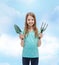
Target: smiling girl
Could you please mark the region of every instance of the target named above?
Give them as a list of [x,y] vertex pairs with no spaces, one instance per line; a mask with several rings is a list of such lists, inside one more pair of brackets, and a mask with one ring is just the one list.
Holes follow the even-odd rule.
[[38,30],[36,26],[36,19],[35,15],[31,12],[27,13],[25,20],[25,25],[23,34],[20,35],[21,43],[22,48],[23,46],[22,59],[22,64],[25,65],[29,65],[29,64],[31,60],[31,65],[38,65],[39,58],[38,47],[40,47],[41,43],[42,34],[38,32]]

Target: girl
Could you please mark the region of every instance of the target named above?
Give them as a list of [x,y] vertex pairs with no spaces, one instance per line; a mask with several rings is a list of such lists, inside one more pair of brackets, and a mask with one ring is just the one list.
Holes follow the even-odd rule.
[[25,21],[25,26],[23,34],[20,35],[21,43],[22,48],[23,46],[22,59],[22,64],[25,65],[29,65],[30,60],[31,61],[31,65],[38,65],[39,57],[38,48],[41,44],[41,42],[42,34],[40,32],[40,35],[36,26],[36,19],[35,15],[31,12],[30,12],[28,13],[27,13]]

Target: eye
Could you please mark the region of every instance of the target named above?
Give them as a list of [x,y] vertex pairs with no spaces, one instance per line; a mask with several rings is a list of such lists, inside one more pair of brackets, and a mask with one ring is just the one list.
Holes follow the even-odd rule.
[[27,20],[30,21],[30,19]]
[[31,20],[34,21],[34,19]]

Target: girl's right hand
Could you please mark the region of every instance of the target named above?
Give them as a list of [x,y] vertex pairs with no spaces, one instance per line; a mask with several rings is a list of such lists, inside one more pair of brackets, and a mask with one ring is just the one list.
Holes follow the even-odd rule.
[[19,38],[20,36],[20,39],[24,39],[24,34],[20,34]]

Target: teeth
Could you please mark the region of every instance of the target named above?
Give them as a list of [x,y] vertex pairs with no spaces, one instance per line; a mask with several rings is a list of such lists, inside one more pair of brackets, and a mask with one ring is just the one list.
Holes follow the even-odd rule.
[[33,24],[31,22],[28,24]]

